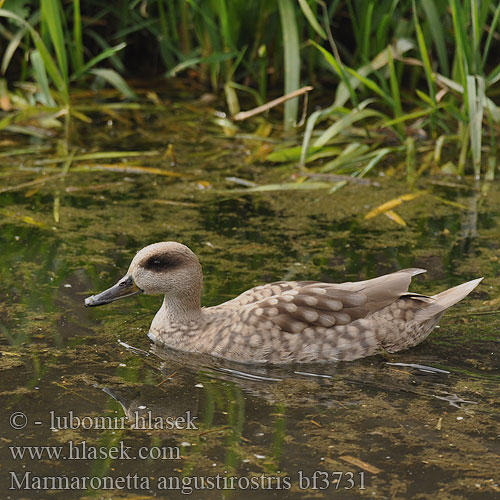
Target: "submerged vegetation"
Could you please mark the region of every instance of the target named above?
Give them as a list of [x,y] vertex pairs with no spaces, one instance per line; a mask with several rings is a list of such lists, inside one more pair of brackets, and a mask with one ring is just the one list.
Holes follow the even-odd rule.
[[[91,122],[91,112],[117,113],[120,107],[141,107],[145,102],[162,103],[157,93],[139,90],[148,86],[143,78],[177,79],[192,88],[224,95],[229,117],[219,121],[226,132],[234,134],[236,124],[250,115],[240,112],[240,107],[260,106],[274,116],[283,107],[284,140],[279,148],[261,148],[255,156],[276,164],[292,165],[298,175],[286,186],[303,188],[328,187],[337,189],[348,181],[343,176],[361,178],[378,166],[385,165],[385,172],[404,172],[411,187],[426,170],[494,179],[497,163],[496,137],[500,123],[496,84],[500,78],[499,0],[331,0],[156,0],[124,3],[71,0],[7,0],[1,4],[0,46],[2,52],[0,90],[0,130],[44,137],[43,129],[64,125],[66,145],[71,144],[73,121]],[[78,104],[83,89],[99,89],[106,83],[118,90],[106,102]],[[273,130],[256,117],[253,122],[254,138],[269,135]],[[288,98],[290,93],[305,96],[303,117],[298,124],[301,97]],[[140,97],[125,83],[133,78]],[[287,93],[278,105],[270,99]],[[73,160],[66,152],[66,170]],[[308,100],[314,102],[314,111],[307,110]],[[129,102],[116,102],[121,96]]]

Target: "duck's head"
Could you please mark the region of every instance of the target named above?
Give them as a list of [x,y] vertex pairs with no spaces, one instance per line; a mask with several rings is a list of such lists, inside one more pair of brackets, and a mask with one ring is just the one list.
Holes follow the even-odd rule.
[[201,266],[197,257],[187,246],[176,242],[162,242],[150,245],[140,250],[133,259],[125,277],[112,287],[98,294],[85,299],[85,306],[90,307],[103,305],[122,298],[140,293],[151,294],[163,294],[168,297],[199,296],[201,292],[202,280],[202,273]]

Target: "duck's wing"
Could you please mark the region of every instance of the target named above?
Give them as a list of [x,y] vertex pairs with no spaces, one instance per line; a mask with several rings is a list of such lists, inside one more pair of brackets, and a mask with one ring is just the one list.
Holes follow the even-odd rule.
[[245,321],[254,324],[265,321],[267,327],[279,327],[282,332],[299,333],[309,326],[330,327],[337,325],[346,325],[355,320],[366,317],[390,304],[407,292],[412,276],[426,271],[424,269],[406,269],[370,280],[351,283],[334,284],[318,282],[280,282],[252,289],[236,298]]
[[252,288],[244,292],[235,298],[221,304],[216,307],[239,308],[257,303],[264,299],[280,295],[285,292],[293,290],[300,286],[316,283],[315,281],[281,281],[262,285]]

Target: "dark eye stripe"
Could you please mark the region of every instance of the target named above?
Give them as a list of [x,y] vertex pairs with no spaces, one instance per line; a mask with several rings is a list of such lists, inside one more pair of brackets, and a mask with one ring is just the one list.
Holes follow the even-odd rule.
[[175,268],[181,263],[179,259],[172,255],[165,256],[159,255],[161,256],[152,256],[144,263],[144,267],[149,270],[156,271],[163,271],[169,269]]
[[146,263],[145,267],[148,269],[155,270],[161,270],[170,267],[170,263],[167,259],[161,258],[150,258]]

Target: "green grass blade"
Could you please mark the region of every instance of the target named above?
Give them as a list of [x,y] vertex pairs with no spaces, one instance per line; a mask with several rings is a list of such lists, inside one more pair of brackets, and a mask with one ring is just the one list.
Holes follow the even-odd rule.
[[352,0],[347,0],[346,2],[349,15],[352,24],[352,28],[354,36],[356,41],[355,46],[360,47],[361,46],[362,32],[359,22],[359,18],[356,14],[352,5]]
[[238,67],[243,59],[244,56],[247,50],[247,46],[244,46],[239,52],[236,57],[234,61],[230,64],[230,67],[227,72],[226,78],[228,81],[232,80],[235,72]]
[[299,163],[300,166],[305,166],[307,156],[308,156],[309,147],[316,122],[332,113],[334,110],[333,106],[325,109],[315,111],[311,114],[307,120],[302,144],[302,148]]
[[360,73],[353,69],[345,66],[346,71],[359,80],[361,83],[384,99],[389,106],[394,107],[394,101],[391,96],[384,91],[381,87],[372,80],[368,78],[361,75]]
[[168,71],[164,76],[168,78],[175,77],[179,73],[185,70],[198,64],[203,61],[203,57],[193,57],[184,60]]
[[[191,19],[189,14],[188,3],[189,0],[183,1],[178,2],[180,23],[179,32],[179,38],[181,49],[184,54],[188,54],[192,52],[192,43],[190,25],[191,27]],[[171,23],[175,26],[175,21]]]
[[386,121],[383,125],[384,127],[388,127],[400,124],[410,120],[415,120],[421,117],[434,113],[439,109],[445,107],[445,104],[441,104],[434,107],[420,110],[403,115],[397,118]]
[[480,34],[478,5],[477,0],[470,0],[470,6],[471,12],[470,12],[472,32],[472,50],[470,58],[471,68],[472,73],[476,74],[482,72],[482,60],[479,49],[481,36]]
[[486,181],[490,181],[494,180],[495,176],[495,172],[497,167],[497,161],[498,155],[496,143],[496,139],[495,128],[489,112],[487,115],[490,132],[490,149],[487,162],[487,170],[484,178]]
[[490,73],[487,78],[487,83],[488,87],[490,87],[494,85],[500,78],[500,62]]
[[477,76],[468,75],[466,81],[467,81],[468,109],[470,128],[470,137],[474,171],[476,179],[480,179],[481,161],[482,129],[483,112],[484,108],[483,103],[485,99],[485,85],[484,78]]
[[[4,52],[4,55],[2,59],[1,72],[3,74],[5,74],[13,55],[19,46],[22,40],[28,31],[29,29],[28,27],[23,25],[15,34],[11,39]],[[27,20],[28,24],[32,26],[36,24],[40,21],[40,10],[38,10]]]
[[74,61],[74,70],[79,71],[82,67],[84,63],[83,51],[82,32],[81,16],[80,7],[80,0],[73,0],[73,51],[74,55],[73,59]]
[[367,109],[360,111],[358,109],[354,109],[348,114],[339,119],[328,128],[321,135],[313,144],[314,147],[320,147],[325,145],[340,133],[346,129],[355,122],[376,116],[379,117],[383,117],[382,113],[371,109]]
[[322,39],[326,40],[327,36],[324,30],[316,18],[307,0],[298,0],[301,9],[304,15],[311,26],[314,30]]
[[416,164],[415,138],[412,136],[407,137],[405,142],[406,150],[406,179],[408,184],[411,189],[414,185],[418,177],[417,173]]
[[[300,160],[302,150],[302,146],[294,146],[274,151],[266,156],[266,161],[278,163],[294,163]],[[319,159],[336,156],[342,152],[342,147],[309,147],[309,153],[306,159],[306,163]]]
[[355,162],[362,161],[363,155],[369,151],[369,146],[364,144],[356,143],[352,143],[348,145],[338,157],[331,161],[325,164],[319,171],[323,173],[341,169],[343,166],[345,170]]
[[[330,52],[320,45],[315,42],[311,40],[310,43],[321,52],[334,71],[339,77],[342,81],[341,85],[343,84],[342,89],[347,89],[348,95],[350,95],[352,101],[355,106],[359,105],[356,95],[354,91],[354,87],[346,73],[346,67],[339,62]],[[338,94],[341,87],[339,84],[339,88],[337,91],[337,95],[335,100],[334,107],[338,106],[342,106],[347,100],[347,95],[339,99]]]
[[484,66],[488,56],[493,36],[497,33],[496,29],[500,16],[500,1],[495,10],[492,22],[491,23],[488,34],[483,51],[482,61]]
[[466,41],[466,34],[465,21],[462,7],[457,0],[449,0],[452,13],[452,17],[455,37],[455,48],[458,65],[460,82],[465,86],[465,77],[469,72],[469,66],[468,47]]
[[226,4],[226,0],[217,0],[217,12],[219,16],[220,23],[223,43],[223,48],[227,50],[233,50],[234,46],[231,27],[231,22],[229,18],[228,5]]
[[234,116],[240,112],[240,109],[238,97],[234,87],[230,84],[233,82],[229,82],[224,85],[224,91],[226,96],[226,100],[228,107],[230,115]]
[[[160,27],[160,33],[158,39],[160,46],[160,51],[166,67],[171,67],[175,65],[175,60],[172,54],[172,45],[171,41],[174,36],[169,34],[169,24],[164,4],[165,0],[158,0],[157,4],[158,12],[158,19]],[[174,9],[170,14],[169,18],[176,18]]]
[[[300,52],[298,32],[294,3],[294,0],[278,0],[279,9],[282,29],[284,54],[284,74],[285,84],[284,93],[287,94],[300,88]],[[287,132],[294,127],[297,120],[299,99],[295,98],[287,101],[284,105],[284,127]]]
[[[103,51],[106,50],[111,49],[111,47],[104,38],[94,31],[92,30],[86,30],[86,35],[94,39],[95,41]],[[119,73],[125,73],[126,69],[124,64],[116,54],[114,54],[109,57],[109,61]]]
[[[3,119],[0,120],[0,131],[4,129],[10,125],[11,121],[13,121],[16,116],[14,113],[6,115]],[[0,154],[0,158],[2,156],[6,156],[10,155],[10,151],[5,154],[3,152]]]
[[2,59],[1,69],[1,73],[5,74],[13,55],[19,46],[27,31],[27,27],[22,27],[24,28],[19,29],[15,35],[11,39],[4,52],[4,55]]
[[139,22],[135,22],[131,25],[130,25],[114,34],[109,39],[116,40],[122,39],[131,34],[142,31],[149,28],[157,23],[156,19],[149,19]]
[[[400,118],[403,114],[401,101],[399,89],[399,84],[396,73],[392,51],[392,47],[388,45],[387,49],[388,55],[388,60],[390,83],[392,96],[394,103],[393,112],[395,118]],[[396,127],[401,138],[404,134],[404,131],[402,127],[398,124]]]
[[256,102],[257,106],[260,106],[264,104],[264,101],[258,91],[250,87],[249,87],[232,81],[228,83],[228,85],[235,89],[243,91],[248,93],[253,96]]
[[66,53],[66,46],[64,37],[60,3],[56,0],[41,0],[41,4],[42,20],[48,27],[51,40],[57,58],[59,69],[64,81],[68,83],[68,69]]
[[425,42],[424,36],[418,20],[418,14],[416,9],[415,0],[413,0],[413,10],[415,27],[417,36],[417,40],[424,67],[425,76],[426,78],[430,96],[435,106],[436,103],[436,92],[434,78],[429,56]]
[[463,129],[460,133],[459,144],[461,144],[458,162],[457,171],[458,175],[463,176],[465,172],[465,168],[469,144],[467,137],[469,135],[470,123],[463,127]]
[[361,57],[362,63],[367,63],[370,58],[370,54],[372,35],[371,30],[373,14],[373,10],[375,6],[375,2],[373,0],[371,1],[364,0],[362,5],[366,6],[366,9],[363,13],[362,38]]
[[415,89],[415,91],[418,97],[426,103],[431,106],[434,106],[434,102],[431,100],[433,99],[423,92],[417,89]]
[[383,49],[387,45],[389,37],[388,36],[389,31],[393,22],[393,18],[391,14],[387,13],[386,12],[378,24],[375,37],[376,39],[376,48],[377,52]]
[[206,63],[204,64],[218,63],[232,58],[237,55],[234,53],[226,53],[216,52],[206,57],[195,57],[187,59],[177,65],[166,73],[166,77],[174,77],[178,73],[188,68],[196,65]]
[[30,58],[32,65],[35,78],[39,84],[43,95],[45,100],[44,104],[48,106],[56,106],[56,104],[50,93],[48,80],[44,65],[43,60],[38,50],[35,50],[30,54]]
[[420,2],[425,12],[427,20],[436,49],[439,62],[441,68],[440,72],[447,76],[450,74],[449,66],[446,43],[445,42],[442,18],[438,11],[434,0],[421,0]]
[[385,156],[394,151],[394,148],[383,148],[377,151],[375,155],[360,172],[356,177],[363,177],[369,173]]
[[436,78],[440,83],[445,85],[451,89],[461,94],[463,94],[464,90],[464,88],[462,84],[455,81],[440,74],[436,74]]
[[138,98],[134,91],[130,88],[123,78],[115,71],[110,69],[93,69],[89,72],[105,80],[114,87],[122,93],[125,97],[132,98]]
[[101,61],[107,59],[121,50],[126,47],[126,43],[123,42],[115,46],[105,50],[90,60],[84,65],[80,68],[81,69],[71,76],[70,81],[76,80],[80,77],[87,72],[94,66]]

